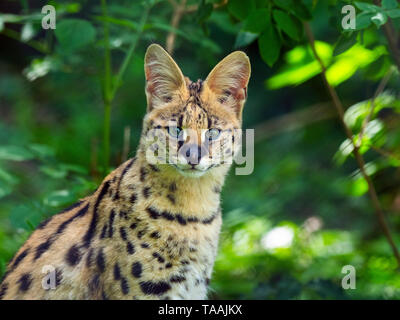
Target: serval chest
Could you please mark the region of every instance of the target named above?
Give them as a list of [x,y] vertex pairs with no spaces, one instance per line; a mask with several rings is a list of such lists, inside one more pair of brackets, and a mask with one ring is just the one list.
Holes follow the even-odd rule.
[[[88,262],[90,267],[88,273],[94,278],[87,281],[105,283],[101,289],[96,291],[97,295],[103,294],[120,299],[126,298],[143,299],[205,299],[206,292],[217,250],[221,218],[219,207],[219,195],[213,190],[202,190],[208,202],[214,198],[213,206],[208,205],[207,210],[201,208],[198,203],[205,201],[196,194],[201,190],[194,190],[191,201],[187,199],[187,192],[194,188],[172,179],[159,179],[157,169],[138,160],[123,177],[114,180],[107,195],[112,203],[108,204],[105,200],[100,206],[107,218],[100,223],[98,238],[94,240],[94,248]],[[131,166],[129,161],[125,166]]]
[[188,190],[194,190],[178,181],[159,178],[157,169],[140,160],[133,158],[109,175],[94,194],[41,224],[11,262],[1,287],[2,298],[25,299],[204,299],[217,250],[221,218],[219,207],[219,195],[214,191],[210,194],[203,190],[208,200],[214,199],[214,206],[205,211],[196,203],[203,200],[195,195],[201,190],[197,187],[192,195],[192,201],[184,200]]

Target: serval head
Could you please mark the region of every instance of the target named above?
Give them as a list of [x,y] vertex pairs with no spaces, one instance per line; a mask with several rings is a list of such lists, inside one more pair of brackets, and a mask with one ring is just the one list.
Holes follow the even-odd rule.
[[217,64],[204,81],[200,80],[193,82],[185,76],[170,55],[160,45],[153,44],[148,47],[145,57],[145,72],[146,80],[147,112],[144,122],[144,129],[140,148],[145,149],[147,161],[166,170],[174,170],[187,177],[199,177],[209,173],[226,172],[229,168],[233,158],[240,146],[242,111],[247,95],[247,87],[250,75],[250,62],[245,52],[237,51],[230,54]]

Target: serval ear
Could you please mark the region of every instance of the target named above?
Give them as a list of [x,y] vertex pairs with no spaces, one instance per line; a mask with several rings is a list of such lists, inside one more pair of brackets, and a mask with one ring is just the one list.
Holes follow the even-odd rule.
[[250,76],[251,70],[250,62],[248,57],[243,51],[235,51],[226,57],[215,66],[208,76],[205,82],[209,88],[217,97],[220,103],[232,109],[240,120],[241,119],[242,109],[247,96],[247,88]]
[[148,48],[145,55],[145,64],[144,64],[146,80],[147,81],[146,85],[147,107],[149,112],[150,111],[155,108],[163,106],[187,90],[184,77],[179,67],[168,53],[159,45],[155,44],[151,44]]

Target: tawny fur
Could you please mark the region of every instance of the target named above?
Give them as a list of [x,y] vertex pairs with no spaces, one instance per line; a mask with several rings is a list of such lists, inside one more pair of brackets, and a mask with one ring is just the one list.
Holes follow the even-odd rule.
[[[199,177],[186,177],[170,164],[149,164],[145,155],[149,146],[145,136],[153,127],[166,128],[172,123],[198,131],[215,126],[228,134],[224,139],[231,140],[230,131],[241,126],[241,116],[250,74],[250,65],[247,56],[241,52],[232,53],[213,69],[206,81],[194,83],[185,78],[173,59],[158,45],[150,45],[145,58],[146,90],[148,105],[148,112],[144,120],[142,138],[136,155],[109,174],[95,192],[82,200],[72,208],[53,216],[36,229],[10,262],[0,287],[0,299],[205,299],[218,246],[218,239],[221,225],[220,192],[231,164],[223,163],[211,168]],[[45,266],[55,269],[56,287],[44,289],[42,282],[46,275]],[[209,154],[232,153],[225,143],[221,149],[209,150]],[[161,149],[168,146],[158,145]]]

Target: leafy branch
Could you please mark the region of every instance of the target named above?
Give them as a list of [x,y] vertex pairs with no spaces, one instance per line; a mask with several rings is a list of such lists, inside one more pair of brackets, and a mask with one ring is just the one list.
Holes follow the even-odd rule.
[[362,143],[362,139],[365,133],[365,131],[370,120],[374,113],[375,107],[375,101],[377,98],[383,91],[386,86],[386,85],[393,73],[393,68],[390,68],[386,74],[381,80],[375,93],[371,101],[370,102],[370,107],[367,116],[364,118],[358,138],[357,147],[360,148]]
[[[398,43],[399,43],[397,35],[392,23],[392,22],[389,16],[387,23],[386,22],[383,26],[384,33],[388,41],[388,45],[392,54],[393,59],[399,71],[400,71],[400,51],[398,47]],[[375,5],[379,6],[381,1],[379,0],[374,0]]]
[[[182,0],[179,4],[174,1],[170,1],[173,7],[173,13],[170,24],[172,28],[176,29],[179,25],[181,19],[185,11],[186,4],[187,0]],[[166,50],[172,55],[173,53],[176,36],[176,32],[172,29],[168,34],[166,38]]]
[[187,0],[183,0],[179,3],[174,0],[169,0],[169,2],[173,8],[173,12],[170,23],[170,31],[167,35],[166,40],[166,50],[172,55],[174,50],[177,31],[181,20],[184,14],[188,14],[197,12],[203,9],[207,12],[204,16],[210,16],[212,9],[217,9],[224,6],[228,3],[228,0],[223,0],[219,3],[213,4],[207,3],[209,4],[205,4],[204,0],[200,5],[195,4],[193,5],[187,5]]
[[135,35],[119,69],[114,80],[111,68],[111,52],[109,44],[109,21],[106,0],[101,0],[102,13],[104,19],[102,19],[103,25],[105,51],[104,56],[104,63],[105,69],[104,73],[103,88],[104,116],[103,142],[104,144],[104,172],[106,173],[109,167],[110,151],[110,137],[111,115],[112,103],[120,86],[122,79],[131,60],[139,40],[142,34],[147,21],[151,5],[146,3],[145,8],[143,13]]
[[344,107],[335,89],[329,82],[326,75],[326,68],[316,49],[314,35],[309,24],[305,22],[304,24],[306,35],[310,44],[312,51],[322,70],[321,74],[324,85],[328,91],[335,107],[339,115],[340,120],[344,128],[346,134],[353,147],[353,153],[362,176],[368,186],[368,192],[380,225],[397,261],[399,268],[400,266],[400,254],[395,244],[388,225],[374,185],[370,177],[367,173],[365,166],[365,161],[359,150],[359,146],[355,142],[353,138],[353,132],[344,120]]

